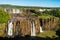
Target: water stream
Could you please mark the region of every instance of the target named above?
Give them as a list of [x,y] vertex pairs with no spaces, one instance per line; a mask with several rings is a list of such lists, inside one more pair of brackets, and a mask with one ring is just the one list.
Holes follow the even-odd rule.
[[35,26],[34,22],[31,22],[31,36],[36,36],[35,31]]
[[40,32],[43,32],[41,25],[40,27]]
[[12,22],[9,22],[8,25],[8,35],[11,36],[13,35],[13,26]]

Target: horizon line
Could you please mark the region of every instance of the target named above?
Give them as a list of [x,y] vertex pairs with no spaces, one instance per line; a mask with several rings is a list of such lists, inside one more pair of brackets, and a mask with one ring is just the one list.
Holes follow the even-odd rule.
[[[47,7],[47,6],[36,6],[32,5],[26,6],[28,5],[23,5],[11,4],[0,4],[1,5],[7,5],[18,6],[22,6],[27,7],[25,6],[30,7]],[[60,8],[60,7],[55,7],[57,6],[53,7],[51,6],[49,7],[48,5],[48,9],[49,8]]]

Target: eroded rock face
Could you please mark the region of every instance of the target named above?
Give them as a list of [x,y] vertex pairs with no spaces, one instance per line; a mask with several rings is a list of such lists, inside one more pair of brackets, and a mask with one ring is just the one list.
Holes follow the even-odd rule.
[[[18,32],[18,33],[20,36],[31,35],[31,21],[33,20],[34,21],[35,31],[37,33],[38,33],[40,29],[38,28],[40,28],[39,19],[37,17],[37,20],[33,19],[29,20],[31,19],[21,17],[17,17],[21,19],[17,20],[14,20],[13,22],[14,28],[14,32],[13,30],[15,36],[17,32]],[[16,30],[18,26],[18,30],[16,31]],[[20,20],[20,21],[19,22],[19,20]]]
[[59,19],[53,18],[49,18],[47,19],[42,19],[42,23],[40,22],[42,25],[43,30],[56,30],[57,26],[58,28],[58,25],[59,21],[58,23]]
[[[35,33],[39,33],[40,31],[40,26],[41,26],[43,30],[49,30],[54,29],[57,24],[58,23],[54,23],[59,20],[54,21],[56,20],[54,19],[42,19],[42,27],[40,23],[41,19],[40,21],[39,18],[35,17],[30,19],[26,17],[16,17],[16,19],[18,19],[13,21],[14,29],[13,27],[14,31],[13,30],[14,34],[12,35],[16,35],[16,34],[21,36],[30,35],[31,37],[31,21],[34,21],[35,31]],[[52,29],[51,27],[52,25]],[[17,34],[17,32],[18,32],[18,33]]]

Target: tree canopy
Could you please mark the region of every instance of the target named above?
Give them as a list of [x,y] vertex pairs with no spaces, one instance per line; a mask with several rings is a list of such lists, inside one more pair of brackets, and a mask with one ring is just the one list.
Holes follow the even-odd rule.
[[60,10],[58,9],[53,9],[55,10],[47,11],[47,10],[43,13],[47,14],[57,17],[59,17],[60,19]]
[[0,10],[0,23],[4,23],[8,21],[9,17],[10,18],[8,13],[2,10]]

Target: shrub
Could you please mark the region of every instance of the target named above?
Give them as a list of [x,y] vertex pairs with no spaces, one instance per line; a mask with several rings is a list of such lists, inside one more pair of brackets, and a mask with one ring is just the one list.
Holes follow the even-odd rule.
[[0,23],[4,23],[8,21],[9,17],[10,18],[8,13],[2,10],[0,10]]

